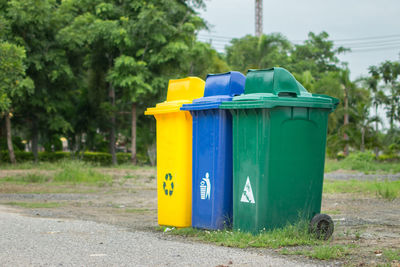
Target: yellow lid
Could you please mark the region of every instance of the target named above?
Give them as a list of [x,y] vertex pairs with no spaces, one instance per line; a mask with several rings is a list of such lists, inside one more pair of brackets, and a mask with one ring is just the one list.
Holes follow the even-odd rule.
[[190,104],[194,99],[198,98],[203,97],[204,94],[205,82],[201,79],[197,77],[187,77],[187,78],[171,80],[169,81],[167,97],[167,100],[163,102],[156,105],[156,107],[149,108],[145,111],[145,115],[152,115],[162,113],[167,113],[180,111],[180,107],[184,104]]

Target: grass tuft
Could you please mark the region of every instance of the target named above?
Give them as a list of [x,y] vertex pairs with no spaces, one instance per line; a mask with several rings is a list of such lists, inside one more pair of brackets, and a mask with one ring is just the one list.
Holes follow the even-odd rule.
[[383,255],[387,260],[392,261],[400,261],[400,249],[393,250],[389,249],[383,251]]
[[25,184],[38,183],[44,183],[49,181],[51,179],[47,176],[36,173],[29,173],[25,175],[9,176],[2,179],[2,182],[9,182]]
[[[189,237],[202,241],[214,243],[221,246],[245,248],[250,247],[278,248],[284,246],[313,245],[321,244],[324,242],[317,239],[308,232],[308,222],[302,222],[294,225],[289,225],[285,227],[268,231],[261,231],[257,236],[247,232],[224,230],[210,231],[191,228],[178,228],[167,232],[168,234]],[[162,230],[165,228],[161,228],[158,230]]]
[[286,248],[283,249],[279,252],[284,255],[303,255],[312,258],[322,260],[326,260],[341,259],[345,257],[350,254],[350,246],[340,245],[322,245],[320,246],[316,246],[309,250],[305,249],[297,250],[290,250]]

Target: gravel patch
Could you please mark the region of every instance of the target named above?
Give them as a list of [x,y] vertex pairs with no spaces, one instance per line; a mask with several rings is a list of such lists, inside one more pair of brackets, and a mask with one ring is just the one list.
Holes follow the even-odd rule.
[[347,173],[339,171],[335,171],[337,172],[324,173],[324,178],[328,180],[357,180],[372,181],[379,180],[377,181],[382,181],[386,180],[393,181],[400,180],[400,173],[394,174],[365,174],[361,172],[353,173]]

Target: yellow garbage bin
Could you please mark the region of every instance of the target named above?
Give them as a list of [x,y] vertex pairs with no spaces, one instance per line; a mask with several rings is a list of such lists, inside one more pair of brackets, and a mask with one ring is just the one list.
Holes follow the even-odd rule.
[[145,115],[154,115],[156,120],[157,140],[157,186],[158,208],[158,224],[162,225],[180,227],[187,227],[191,226],[192,193],[192,117],[189,111],[181,111],[180,108],[183,104],[191,104],[192,100],[203,96],[204,92],[205,83],[202,79],[195,77],[189,77],[183,79],[171,80],[169,81],[167,97],[167,101],[157,104],[154,108],[149,108],[145,111]]

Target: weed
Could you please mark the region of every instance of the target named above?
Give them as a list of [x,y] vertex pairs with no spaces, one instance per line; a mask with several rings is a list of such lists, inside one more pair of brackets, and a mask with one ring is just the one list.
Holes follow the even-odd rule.
[[376,192],[377,196],[387,200],[392,201],[397,198],[399,189],[395,187],[392,187],[387,181],[383,183],[377,183],[376,186]]
[[8,202],[3,204],[21,207],[24,208],[53,208],[60,207],[61,205],[60,203],[54,202],[39,203],[25,202]]

